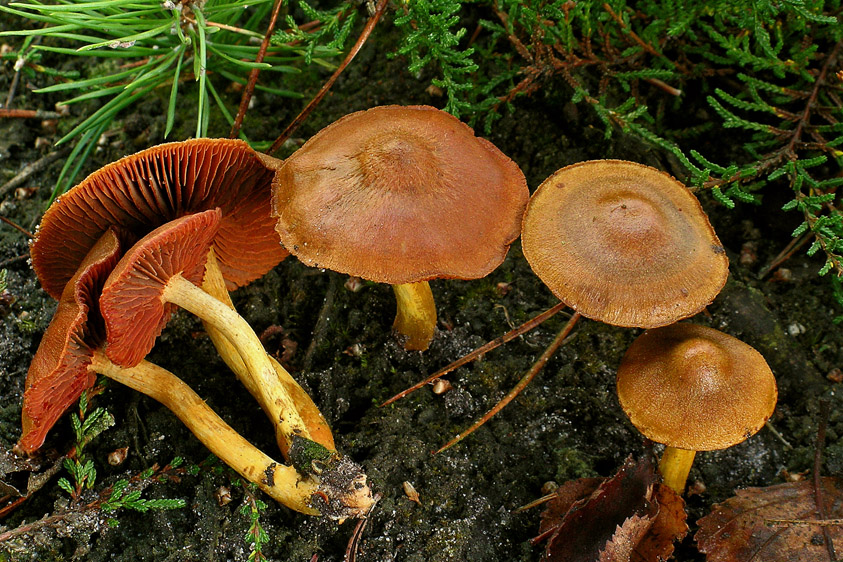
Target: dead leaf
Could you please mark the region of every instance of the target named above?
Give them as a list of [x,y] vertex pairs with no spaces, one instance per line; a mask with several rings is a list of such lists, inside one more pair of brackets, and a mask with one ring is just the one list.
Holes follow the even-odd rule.
[[[813,481],[798,481],[762,488],[749,488],[737,491],[736,496],[714,506],[713,512],[698,521],[700,528],[695,537],[700,551],[707,554],[707,562],[830,562],[822,527],[815,525],[774,523],[770,520],[789,520],[804,521],[817,519]],[[843,517],[843,478],[825,477],[820,480],[826,519],[838,519]],[[843,526],[829,526],[828,530],[832,540],[838,548],[843,548]]]
[[655,562],[668,559],[674,550],[673,543],[685,537],[689,530],[686,520],[685,503],[681,496],[668,486],[661,484],[657,484],[654,491],[655,499],[659,506],[659,512],[648,533],[644,535],[635,547],[631,557],[631,562]]
[[[657,474],[652,459],[648,457],[637,463],[629,459],[614,477],[607,479],[582,479],[565,483],[559,488],[543,514],[540,530],[544,536],[550,535],[544,559],[550,562],[656,562],[667,559],[673,551],[673,541],[684,536],[686,532],[684,503],[673,491],[661,492],[666,488],[657,483]],[[660,501],[666,502],[663,508]]]

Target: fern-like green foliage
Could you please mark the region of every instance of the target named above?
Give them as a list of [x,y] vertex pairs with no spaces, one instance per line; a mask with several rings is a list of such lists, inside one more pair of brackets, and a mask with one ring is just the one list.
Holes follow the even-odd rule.
[[395,18],[394,24],[404,31],[402,42],[396,53],[409,57],[409,71],[415,75],[428,66],[435,66],[442,76],[432,80],[433,85],[442,89],[447,96],[446,110],[458,117],[472,106],[464,99],[468,92],[474,88],[469,76],[479,67],[472,61],[473,47],[459,48],[459,43],[466,33],[466,28],[462,27],[453,31],[459,22],[462,5],[458,0],[415,0],[403,3],[400,9],[404,12]]
[[324,10],[317,10],[304,0],[299,0],[297,4],[305,18],[301,26],[291,13],[286,16],[287,29],[274,32],[272,39],[272,44],[280,46],[294,43],[303,52],[305,64],[310,64],[314,59],[333,55],[342,50],[357,19],[357,12],[352,2],[344,2],[332,9]]
[[[399,53],[408,57],[411,72],[436,62],[449,96],[446,110],[484,123],[487,134],[503,108],[514,110],[514,100],[537,91],[556,77],[563,77],[571,102],[589,107],[603,124],[606,138],[620,131],[638,137],[674,155],[686,167],[689,182],[731,209],[738,203],[757,203],[767,189],[790,189],[793,198],[784,208],[802,214],[803,223],[793,234],[814,236],[808,254],[824,253],[827,260],[819,273],[835,272],[835,297],[842,306],[839,278],[843,272],[843,223],[836,194],[843,158],[843,93],[838,73],[843,69],[841,0],[715,0],[705,3],[691,0],[604,1],[520,0],[480,0],[471,4],[480,15],[480,30],[468,45],[464,28],[452,33],[462,14],[457,0],[445,0],[406,7],[395,23],[406,31]],[[716,127],[735,131],[728,137],[744,149],[744,154],[725,164],[694,146],[695,133]],[[705,92],[714,121],[690,123],[682,114],[686,92]],[[680,130],[667,128],[665,116],[688,124]],[[451,72],[448,61],[462,61],[463,72]],[[430,17],[433,13],[448,17],[444,21]],[[476,69],[464,61],[480,63]]]
[[[106,500],[101,503],[100,507],[103,511],[110,512],[125,509],[141,512],[146,512],[152,510],[165,510],[180,509],[186,506],[186,502],[182,499],[146,499],[141,497],[142,490],[137,489],[133,490],[129,489],[132,484],[129,479],[120,479],[111,488],[111,492]],[[135,478],[135,483],[147,481],[154,478],[162,480],[166,478],[169,473],[183,464],[182,457],[177,457],[163,469],[157,472],[155,468],[147,469]]]

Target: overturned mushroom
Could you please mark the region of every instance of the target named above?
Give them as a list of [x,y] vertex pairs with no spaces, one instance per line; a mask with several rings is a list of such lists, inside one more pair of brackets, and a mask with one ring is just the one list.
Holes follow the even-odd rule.
[[328,516],[339,519],[365,515],[372,503],[371,493],[364,474],[351,461],[330,456],[315,460],[322,472],[304,474],[296,467],[279,464],[246,441],[212,411],[202,399],[172,373],[145,360],[130,368],[120,367],[109,360],[103,348],[104,331],[97,313],[97,298],[105,277],[116,265],[120,252],[120,243],[114,231],[109,229],[82,260],[78,272],[66,283],[56,315],[45,334],[30,368],[24,402],[23,434],[15,450],[22,453],[32,453],[43,443],[44,437],[57,418],[82,391],[93,384],[95,373],[100,373],[152,397],[171,409],[216,456],[280,503],[302,513]]
[[398,302],[394,328],[406,337],[405,349],[426,350],[434,334],[436,311],[428,281],[437,278],[475,279],[487,275],[500,264],[519,233],[521,217],[529,195],[524,177],[517,165],[487,140],[475,137],[472,129],[447,113],[428,106],[383,106],[347,115],[319,132],[282,165],[273,182],[273,215],[278,219],[277,230],[285,247],[305,263],[392,285]]
[[[288,254],[278,243],[269,209],[271,179],[278,162],[255,152],[242,141],[218,139],[199,139],[161,145],[124,158],[97,171],[56,201],[45,214],[31,249],[33,266],[44,289],[56,298],[96,240],[109,228],[115,226],[136,240],[169,220],[210,209],[220,209],[221,219],[212,246],[221,275],[229,291],[265,274]],[[282,367],[274,368],[276,381],[237,367],[243,363],[232,346],[222,344],[213,327],[208,329],[223,358],[261,405],[274,424],[278,425],[277,399],[295,389],[302,409],[319,412],[312,401]],[[333,448],[333,439],[321,439],[326,448]],[[279,444],[284,450],[289,443],[280,438]]]

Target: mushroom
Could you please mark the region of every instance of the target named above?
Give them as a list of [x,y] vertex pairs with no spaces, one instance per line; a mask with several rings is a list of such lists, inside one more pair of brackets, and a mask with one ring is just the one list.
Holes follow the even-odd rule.
[[650,440],[667,445],[659,466],[665,483],[678,493],[682,492],[696,452],[728,448],[743,441],[756,433],[773,413],[777,398],[776,381],[764,358],[752,347],[731,336],[714,329],[687,323],[647,330],[634,341],[624,356],[617,373],[617,387],[620,403],[633,425]]
[[148,354],[170,317],[173,304],[193,313],[222,333],[238,352],[247,369],[264,394],[270,417],[277,422],[278,442],[286,455],[294,436],[310,439],[310,433],[289,393],[278,382],[276,372],[259,340],[245,320],[232,309],[200,288],[209,249],[220,225],[221,213],[217,208],[175,219],[155,229],[140,240],[121,258],[105,282],[100,299],[100,310],[105,322],[107,337],[106,352],[110,360],[118,365],[131,367],[136,365]]
[[543,182],[532,196],[524,216],[522,235],[523,252],[532,269],[559,299],[584,316],[617,326],[650,328],[667,325],[696,314],[712,301],[722,288],[728,275],[728,258],[698,201],[686,187],[664,172],[638,163],[616,160],[598,160],[578,163],[559,170]]
[[103,332],[97,312],[97,296],[106,276],[116,264],[120,253],[120,242],[114,230],[110,229],[100,239],[81,262],[78,271],[67,283],[60,300],[56,315],[45,333],[29,371],[24,400],[23,434],[15,450],[26,453],[34,451],[42,444],[46,433],[69,404],[94,383],[94,373],[100,373],[158,400],[174,412],[213,453],[249,481],[254,483],[279,503],[306,514],[325,515],[338,519],[364,515],[372,504],[371,492],[362,473],[346,460],[340,463],[340,471],[332,467],[331,475],[340,474],[340,478],[328,478],[315,474],[302,475],[295,467],[279,464],[249,443],[213,412],[201,398],[172,373],[147,361],[130,368],[120,367],[109,360],[102,346]]
[[[97,171],[56,201],[45,213],[31,249],[33,266],[44,289],[57,298],[85,255],[104,232],[114,225],[136,239],[168,221],[193,213],[219,208],[222,214],[219,228],[213,241],[213,248],[219,268],[227,289],[231,290],[263,275],[289,254],[278,243],[269,209],[271,179],[279,161],[256,153],[243,141],[219,139],[198,139],[184,142],[160,145],[124,158]],[[236,367],[243,364],[232,346],[219,344],[223,337],[215,337],[221,355],[277,426],[278,420],[275,402],[278,395],[289,395],[291,388],[298,388],[299,409],[309,411],[313,420],[320,415],[312,401],[280,365],[274,368],[276,381]],[[332,438],[320,441],[328,448],[333,448]],[[285,450],[287,440],[281,439],[278,444]],[[258,355],[253,361],[264,362]]]
[[472,129],[451,115],[428,106],[383,106],[347,115],[320,131],[282,164],[273,181],[272,213],[278,220],[276,228],[284,246],[306,264],[392,285],[398,302],[394,328],[406,337],[404,347],[409,350],[426,350],[434,334],[436,309],[428,281],[437,278],[475,279],[487,275],[503,261],[509,247],[519,234],[521,218],[529,196],[524,176],[516,164],[487,140],[475,137]]

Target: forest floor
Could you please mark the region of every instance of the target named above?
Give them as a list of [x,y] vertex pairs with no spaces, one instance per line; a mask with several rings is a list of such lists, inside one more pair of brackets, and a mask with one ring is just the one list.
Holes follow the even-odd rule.
[[[534,381],[513,403],[463,443],[435,456],[430,452],[470,425],[508,391],[548,345],[568,317],[564,312],[536,329],[449,376],[455,388],[439,396],[426,387],[387,407],[377,407],[382,401],[476,347],[555,304],[556,299],[531,272],[516,241],[503,265],[481,281],[432,281],[439,314],[438,331],[429,352],[404,352],[391,332],[394,299],[388,286],[368,283],[355,293],[345,288],[346,276],[308,268],[291,256],[262,279],[233,294],[236,307],[258,333],[277,325],[296,349],[286,364],[311,394],[333,427],[339,448],[365,467],[373,489],[382,496],[360,537],[356,561],[539,561],[543,549],[528,542],[537,535],[541,509],[515,510],[541,496],[545,483],[613,474],[628,456],[643,454],[643,440],[620,409],[615,390],[616,369],[624,352],[640,331],[584,320]],[[785,247],[801,218],[779,210],[786,198],[766,197],[762,205],[727,210],[702,193],[698,194],[731,260],[730,278],[717,300],[691,321],[722,330],[756,347],[768,361],[779,383],[779,403],[771,423],[787,443],[766,429],[730,450],[699,454],[690,476],[706,490],[687,499],[691,524],[741,487],[773,485],[812,468],[820,399],[832,401],[824,468],[829,476],[843,470],[843,390],[826,376],[843,365],[843,341],[828,283],[816,275],[823,262],[798,252],[783,265],[787,274],[757,275]],[[186,508],[166,511],[73,514],[4,544],[0,560],[179,561],[243,561],[249,556],[244,493],[234,486],[231,503],[221,505],[214,493],[232,484],[232,473],[203,464],[198,474],[147,486],[144,498],[184,498]],[[531,191],[559,167],[588,159],[617,158],[640,162],[682,176],[681,168],[671,156],[620,133],[607,141],[590,117],[571,105],[562,80],[516,103],[516,112],[497,121],[489,139],[523,168]],[[113,482],[182,456],[188,464],[201,464],[209,453],[166,408],[126,388],[112,383],[94,402],[114,415],[116,423],[85,448],[97,467],[97,484],[81,498],[84,504]],[[1,225],[0,258],[13,302],[0,304],[0,448],[8,450],[19,438],[22,393],[28,365],[55,308],[26,262],[28,239],[22,232]],[[180,374],[221,416],[256,445],[268,451],[274,447],[272,432],[256,403],[225,368],[195,317],[179,312],[157,343],[150,359]],[[374,41],[368,45],[297,134],[303,140],[346,113],[384,104],[443,104],[425,91],[426,82],[407,75],[405,61],[383,57]],[[270,537],[262,552],[270,561],[341,561],[355,526],[297,514],[269,502],[259,521]],[[85,165],[85,173],[161,141],[167,92],[152,94],[126,113]],[[38,120],[0,119],[0,184],[57,149],[51,145],[36,149],[36,138],[59,138]],[[28,179],[21,190],[3,195],[0,214],[31,231],[38,222],[62,164],[60,157]],[[244,124],[253,139],[273,139],[305,102],[258,94]],[[57,476],[1,522],[7,530],[68,509],[68,495],[55,484]],[[31,94],[33,83],[22,81],[15,107],[49,110],[61,97]],[[74,445],[69,420],[63,417],[44,446],[63,454]],[[675,555],[679,561],[702,560],[689,534]],[[128,446],[128,458],[116,467],[107,462],[108,453]],[[8,90],[13,73],[9,63],[0,70],[0,93]],[[228,134],[223,119],[211,123],[212,137]],[[416,504],[404,493],[403,482],[410,482],[421,498]],[[284,352],[279,337],[269,341],[271,354]],[[190,130],[189,115],[177,119],[179,130]],[[708,142],[722,142],[715,127]],[[236,105],[238,93],[228,92],[229,103]]]

